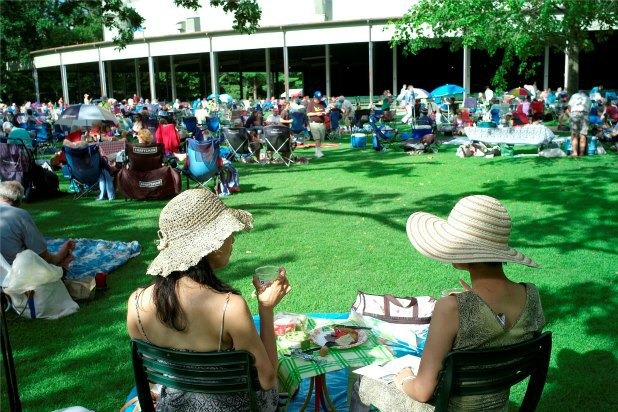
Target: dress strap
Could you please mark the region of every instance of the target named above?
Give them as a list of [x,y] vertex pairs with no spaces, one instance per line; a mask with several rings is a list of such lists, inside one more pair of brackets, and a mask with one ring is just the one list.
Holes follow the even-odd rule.
[[138,325],[141,333],[143,335],[144,339],[147,343],[152,343],[148,338],[145,332],[143,325],[141,321],[139,308],[138,305],[138,297],[140,294],[138,291],[135,295],[135,307],[138,321]]
[[218,351],[221,351],[222,342],[224,325],[224,319],[226,310],[228,306],[230,296],[231,292],[227,292],[226,299],[223,307],[220,331],[219,342],[219,346]]

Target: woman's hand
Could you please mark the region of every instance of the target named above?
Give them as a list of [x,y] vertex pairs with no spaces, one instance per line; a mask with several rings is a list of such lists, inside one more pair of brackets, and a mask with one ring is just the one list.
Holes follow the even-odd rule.
[[267,286],[261,285],[255,277],[253,280],[253,284],[256,290],[259,305],[265,308],[274,308],[291,289],[289,282],[286,276],[286,269],[281,266],[278,277]]
[[416,376],[410,367],[409,367],[402,369],[396,376],[394,380],[396,387],[405,393],[404,387],[406,386],[406,383],[416,378]]

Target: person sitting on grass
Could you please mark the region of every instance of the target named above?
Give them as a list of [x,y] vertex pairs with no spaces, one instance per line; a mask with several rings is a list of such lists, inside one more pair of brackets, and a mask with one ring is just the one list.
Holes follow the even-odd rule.
[[[229,208],[212,192],[201,188],[187,190],[176,196],[162,209],[159,220],[159,252],[148,268],[146,273],[155,277],[151,285],[133,291],[128,301],[127,326],[129,336],[160,347],[193,352],[217,352],[233,350],[247,350],[254,356],[261,390],[256,392],[260,411],[276,411],[278,405],[277,378],[278,359],[274,326],[274,309],[291,289],[284,268],[280,268],[278,277],[268,285],[262,285],[254,278],[260,322],[260,333],[256,330],[248,304],[239,291],[227,283],[225,279],[238,279],[242,271],[234,275],[232,270],[223,271],[229,264],[233,248],[235,232],[252,230],[252,214],[243,210]],[[245,394],[206,394],[173,389],[163,386],[156,409],[180,412],[197,411],[249,411],[248,399]],[[220,269],[225,277],[217,274]]]
[[[440,262],[452,264],[455,269],[469,272],[470,283],[460,279],[463,289],[461,293],[451,294],[437,301],[432,316],[417,376],[408,367],[397,373],[393,383],[388,384],[363,376],[355,383],[350,408],[351,412],[368,411],[370,404],[381,410],[389,412],[426,410],[436,387],[445,356],[452,350],[495,348],[527,341],[543,330],[545,321],[538,289],[534,284],[513,282],[504,272],[506,262],[538,267],[536,263],[508,245],[511,228],[511,219],[505,207],[497,199],[483,195],[473,195],[460,199],[445,220],[425,212],[415,212],[408,218],[406,226],[408,238],[416,250],[427,257]],[[450,398],[449,411],[508,410],[509,390],[495,393],[462,397],[456,396]]]
[[37,227],[30,214],[19,206],[24,197],[24,188],[19,181],[2,181],[0,185],[0,253],[8,263],[12,264],[17,254],[27,249],[32,250],[49,263],[66,269],[74,258],[72,253],[75,248],[75,242],[71,239],[67,240],[55,254],[48,251],[45,239]]

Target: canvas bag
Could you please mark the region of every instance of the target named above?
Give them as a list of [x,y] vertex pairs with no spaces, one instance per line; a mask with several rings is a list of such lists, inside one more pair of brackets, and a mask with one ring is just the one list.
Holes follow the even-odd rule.
[[381,295],[370,294],[362,291],[357,291],[357,296],[351,308],[350,319],[371,328],[378,337],[390,341],[390,343],[399,348],[401,353],[412,353],[420,355],[424,345],[436,300],[430,296],[404,297],[397,297],[391,294]]
[[[4,291],[10,298],[13,309],[20,315],[29,318],[57,319],[79,311],[79,305],[73,301],[61,279],[63,273],[62,268],[49,264],[37,254],[28,249],[18,253],[2,284]],[[35,291],[29,304],[29,298],[26,293],[30,291]]]

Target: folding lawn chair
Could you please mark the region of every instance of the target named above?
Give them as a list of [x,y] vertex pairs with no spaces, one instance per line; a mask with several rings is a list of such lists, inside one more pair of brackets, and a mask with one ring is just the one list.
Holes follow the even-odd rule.
[[204,139],[202,130],[198,126],[197,118],[194,116],[188,116],[184,117],[182,121],[186,130],[190,133],[189,137],[199,141],[201,141]]
[[292,137],[297,144],[303,144],[305,140],[308,133],[307,127],[309,126],[308,119],[305,112],[300,111],[290,113],[290,117],[292,121],[290,128],[291,133]]
[[221,121],[217,113],[210,113],[213,115],[205,117],[205,124],[206,128],[210,134],[211,138],[219,139],[221,130]]
[[64,146],[63,147],[67,164],[63,169],[63,173],[71,182],[71,186],[77,188],[73,198],[78,199],[98,188],[99,179],[104,167],[98,146],[95,144],[83,147],[75,148]]
[[340,141],[341,139],[340,121],[342,117],[341,110],[334,108],[329,112],[330,122],[330,127],[326,134],[326,140],[336,141]]
[[138,145],[133,145],[127,142],[126,147],[126,151],[129,161],[128,168],[121,169],[117,176],[118,189],[124,194],[126,198],[140,200],[152,200],[168,198],[180,193],[182,184],[179,172],[175,168],[163,165],[164,149],[163,144]]
[[201,142],[190,138],[187,141],[187,159],[184,167],[181,171],[187,178],[187,190],[190,186],[190,180],[202,187],[208,188],[207,184],[213,180],[215,189],[220,173],[221,164],[220,153],[220,144],[218,139],[213,139]]
[[376,123],[377,119],[375,116],[371,115],[369,117],[369,123],[372,129],[374,138],[374,149],[378,150],[382,150],[384,145],[390,145],[396,142],[399,130],[395,129],[386,130],[378,127]]
[[225,144],[229,147],[230,151],[229,157],[234,159],[236,158],[240,159],[244,157],[249,157],[254,155],[250,148],[249,141],[249,135],[247,129],[243,127],[224,127],[222,130],[223,137]]
[[289,167],[292,162],[293,164],[292,155],[294,147],[291,139],[289,127],[280,125],[270,125],[263,128],[263,138],[266,144],[266,148],[267,152],[272,152],[272,160],[276,161],[279,159]]

